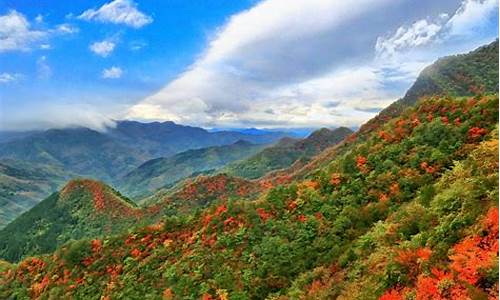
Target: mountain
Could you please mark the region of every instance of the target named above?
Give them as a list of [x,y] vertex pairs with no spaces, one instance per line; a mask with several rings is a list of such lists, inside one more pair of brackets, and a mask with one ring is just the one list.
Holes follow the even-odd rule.
[[383,110],[374,118],[362,126],[359,133],[362,134],[366,131],[368,131],[391,118],[398,115],[406,108],[413,105],[421,98],[436,95],[455,97],[466,96],[473,96],[479,94],[491,94],[498,93],[499,87],[498,81],[499,71],[499,63],[498,59],[499,47],[499,39],[487,45],[481,47],[469,53],[450,56],[438,59],[435,63],[425,68],[419,75],[415,82],[406,93],[404,97],[393,103]]
[[[325,149],[301,169],[302,176],[290,176],[290,181],[266,187],[266,193],[254,196],[246,189],[247,181],[223,175],[200,177],[198,181],[188,182],[178,186],[166,198],[153,200],[157,213],[170,204],[181,205],[194,201],[207,208],[178,215],[168,215],[156,224],[124,231],[115,235],[69,242],[52,254],[26,258],[17,264],[1,263],[0,298],[155,299],[498,299],[498,128],[499,108],[498,93],[463,97],[434,96],[420,100],[367,130],[351,135],[341,143]],[[294,140],[284,140],[285,145],[296,144]],[[168,199],[174,194],[181,196],[174,201]],[[258,187],[263,181],[248,181]]]
[[201,172],[219,169],[231,162],[247,158],[262,149],[266,145],[260,144],[254,144],[241,140],[235,143],[230,145],[209,147],[195,150],[190,150],[165,158],[157,158],[146,162],[120,179],[117,185],[118,189],[130,197],[139,198],[147,195],[162,187],[170,185],[182,179]]
[[[184,217],[171,216],[156,224],[100,239],[75,241],[60,248],[54,254],[26,259],[16,265],[5,264],[6,271],[0,275],[0,297],[84,298],[89,294],[97,298],[206,299],[259,299],[277,297],[285,299],[403,299],[410,296],[419,299],[485,299],[498,293],[498,95],[473,98],[437,98],[424,101],[388,122],[348,151],[332,160],[328,166],[314,170],[306,179],[274,187],[256,201],[229,199],[213,203],[206,209]],[[222,181],[214,186],[223,187],[228,182]]]
[[340,127],[333,130],[325,128],[313,132],[307,138],[298,140],[289,138],[284,138],[275,145],[267,148],[245,160],[232,163],[222,170],[231,175],[252,179],[258,178],[271,171],[285,168],[300,160],[300,163],[305,163],[312,157],[327,148],[340,142],[354,132],[348,128],[344,127]]
[[63,185],[65,181],[69,179],[70,175],[60,168],[47,165],[38,165],[15,160],[0,159],[0,228],[2,228],[8,223],[25,211],[32,207],[42,199],[46,197]]
[[132,225],[141,217],[141,211],[132,201],[128,200],[111,188],[100,182],[86,179],[79,179],[68,182],[62,190],[53,194],[17,218],[0,231],[0,256],[8,260],[17,260],[28,253],[32,255],[52,251],[58,246],[72,239],[100,236],[105,233],[109,234]]
[[259,144],[271,143],[288,134],[281,132],[262,132],[259,134],[231,131],[224,131],[210,132],[202,128],[180,125],[170,121],[164,122],[141,123],[134,121],[118,121],[115,127],[108,130],[108,135],[128,145],[132,144],[153,158],[170,156],[191,149],[199,149],[214,146],[227,145],[232,144],[240,140],[244,140],[252,143]]
[[7,158],[26,161],[27,162],[47,164],[63,168],[67,171],[83,176],[93,177],[109,181],[118,176],[124,175],[149,157],[129,145],[123,144],[100,132],[86,128],[70,128],[66,129],[53,129],[27,136],[23,138],[0,144],[0,158]]
[[262,189],[258,183],[221,174],[214,176],[199,176],[195,178],[186,180],[170,189],[161,189],[143,201],[144,205],[140,207],[117,191],[101,182],[88,179],[75,179],[70,181],[58,192],[54,193],[17,218],[0,231],[0,257],[9,261],[17,261],[21,258],[38,254],[50,253],[68,241],[84,238],[94,238],[124,231],[141,225],[150,224],[170,215],[178,217],[194,213],[197,210],[205,208],[215,201],[222,199],[228,200],[243,197],[250,199],[254,199]]
[[[110,128],[105,132],[100,132],[87,128],[71,128],[24,132],[0,132],[0,160],[24,162],[22,168],[18,162],[14,168],[23,169],[21,177],[14,176],[12,170],[5,174],[6,168],[0,169],[0,213],[3,217],[0,223],[0,228],[24,211],[43,199],[62,185],[65,180],[75,176],[88,177],[108,182],[116,185],[119,179],[149,160],[164,155],[174,155],[183,151],[211,146],[229,145],[241,140],[260,144],[271,143],[287,134],[280,132],[264,132],[258,135],[227,131],[212,133],[200,128],[179,125],[172,122],[163,122],[143,123],[132,121],[118,121],[115,128]],[[210,165],[220,166],[221,160],[216,164],[216,157],[210,156],[205,164],[198,158],[198,167],[192,172],[203,171]],[[224,154],[228,161],[239,158],[238,154],[230,155]],[[195,154],[210,155],[202,151],[186,155],[193,159]],[[174,181],[181,178],[177,174],[190,175],[190,171],[176,174]],[[32,180],[25,175],[32,172],[36,178]],[[247,152],[234,148],[242,155]],[[149,191],[151,187],[145,187],[141,191]],[[182,157],[189,159],[182,155],[179,163],[183,164]],[[41,169],[45,169],[43,175],[40,176]],[[15,174],[21,174],[18,170]],[[158,182],[151,185],[156,186]]]
[[149,159],[165,156],[170,156],[191,149],[197,149],[212,146],[229,145],[241,140],[258,144],[271,143],[286,135],[280,132],[266,133],[256,135],[225,131],[211,133],[201,128],[179,125],[172,122],[163,122],[143,123],[132,121],[118,121],[115,128],[110,128],[105,132],[100,132],[87,128],[52,129],[23,136],[20,132],[17,137],[0,144],[0,158],[8,158],[63,167],[68,171],[83,176],[96,178],[101,180],[112,181],[128,173]]
[[[344,141],[324,151],[305,165],[299,164],[290,167],[267,175],[264,181],[271,182],[282,182],[304,178],[313,170],[327,165],[336,157],[350,150],[356,144],[365,140],[367,136],[377,131],[390,120],[400,115],[405,110],[417,104],[418,100],[436,96],[449,97],[469,97],[483,94],[498,94],[498,70],[499,66],[498,57],[499,43],[498,39],[493,42],[468,53],[441,58],[423,70],[414,83],[403,97],[384,109],[376,116],[361,126],[357,132]],[[458,77],[457,74],[466,74]],[[482,87],[477,90],[477,86]],[[473,78],[473,80],[466,79]]]

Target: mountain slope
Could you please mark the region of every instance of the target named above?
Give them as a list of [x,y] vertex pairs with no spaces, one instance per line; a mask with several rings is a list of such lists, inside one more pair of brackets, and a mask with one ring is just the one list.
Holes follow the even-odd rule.
[[327,148],[340,142],[349,135],[353,133],[349,128],[342,127],[332,130],[325,128],[315,131],[306,138],[301,140],[296,140],[289,138],[285,138],[275,145],[265,149],[253,156],[245,160],[233,163],[224,168],[223,172],[236,176],[251,179],[255,179],[260,177],[271,171],[288,167],[298,160],[302,163],[306,162],[312,157]]
[[53,250],[58,246],[71,239],[77,239],[90,236],[98,236],[105,233],[109,234],[134,223],[141,216],[141,212],[134,203],[124,198],[111,188],[99,182],[85,179],[72,180],[59,192],[53,194],[20,216],[0,231],[0,256],[8,260],[17,260],[27,254],[46,253]]
[[255,202],[223,200],[192,216],[166,218],[163,222],[102,240],[82,240],[60,248],[55,255],[26,259],[17,266],[10,265],[0,278],[0,296],[99,298],[206,299],[219,298],[254,299],[272,298],[289,299],[375,299],[383,295],[387,299],[403,294],[420,299],[455,298],[448,295],[459,295],[464,299],[476,297],[485,298],[498,293],[498,236],[498,95],[474,99],[437,99],[424,101],[386,124],[324,167],[311,172],[307,179],[271,189],[267,195]]
[[361,127],[359,133],[361,134],[374,128],[378,127],[378,125],[399,114],[408,107],[414,105],[422,97],[434,96],[438,95],[455,97],[468,96],[473,96],[479,94],[493,94],[498,93],[499,86],[498,82],[499,70],[499,39],[468,53],[450,56],[439,59],[431,65],[425,68],[419,75],[415,82],[406,93],[404,97],[390,105],[379,113],[376,117],[369,121]]
[[218,169],[226,165],[231,162],[246,158],[256,153],[265,146],[261,144],[253,144],[243,141],[239,141],[230,145],[212,147],[186,151],[167,158],[158,158],[146,162],[119,180],[118,186],[119,190],[131,197],[139,197],[147,195],[160,188],[174,183],[193,174],[206,171]]
[[15,160],[0,159],[0,229],[25,211],[32,207],[42,199],[46,197],[56,190],[69,178],[69,174],[65,173],[61,168],[54,167],[46,165],[37,165]]
[[[349,150],[353,145],[364,141],[368,135],[379,130],[381,126],[391,119],[400,115],[403,111],[416,104],[419,99],[429,97],[441,95],[455,97],[462,97],[498,93],[498,71],[499,65],[498,40],[468,53],[450,56],[439,59],[434,63],[424,69],[404,96],[384,109],[376,116],[361,126],[359,130],[344,141],[324,151],[305,165],[299,164],[286,169],[269,174],[263,180],[270,182],[284,182],[305,177],[311,171],[327,164],[336,157]],[[458,77],[457,74],[466,74]],[[472,77],[474,80],[465,80]]]

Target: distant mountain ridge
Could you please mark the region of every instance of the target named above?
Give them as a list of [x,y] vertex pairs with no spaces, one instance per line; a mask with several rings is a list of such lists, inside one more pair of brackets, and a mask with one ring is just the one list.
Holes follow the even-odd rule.
[[139,197],[148,195],[160,188],[197,173],[218,169],[234,161],[244,159],[254,154],[266,147],[262,144],[253,144],[244,140],[240,140],[233,144],[221,146],[214,146],[206,148],[185,151],[169,157],[149,160],[120,179],[117,184],[117,189],[131,197]]
[[256,179],[264,175],[268,172],[288,167],[300,159],[304,164],[312,157],[327,148],[340,142],[354,132],[346,127],[340,127],[332,130],[325,128],[320,129],[313,132],[307,137],[303,139],[295,139],[287,137],[283,138],[276,144],[267,148],[247,159],[230,164],[221,171],[231,175],[251,179]]

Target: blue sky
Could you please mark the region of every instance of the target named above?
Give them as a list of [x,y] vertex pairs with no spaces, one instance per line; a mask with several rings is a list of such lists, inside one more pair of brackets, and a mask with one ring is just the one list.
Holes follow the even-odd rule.
[[225,1],[141,0],[73,1],[1,1],[0,5],[0,129],[28,129],[82,125],[97,128],[110,125],[114,119],[159,120],[172,120],[179,123],[208,127],[279,127],[356,126],[370,118],[378,111],[404,94],[421,69],[441,56],[469,51],[498,37],[498,0],[433,1],[387,0],[372,1],[304,0]]

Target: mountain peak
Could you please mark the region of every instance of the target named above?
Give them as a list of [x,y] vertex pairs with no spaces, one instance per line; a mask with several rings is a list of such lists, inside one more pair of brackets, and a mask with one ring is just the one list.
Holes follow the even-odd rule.
[[[92,200],[93,208],[96,212],[107,214],[114,216],[137,215],[138,211],[136,205],[132,202],[124,198],[113,189],[102,182],[90,179],[72,179],[61,189],[59,202],[73,202],[77,199],[81,199],[83,195],[90,195]],[[83,197],[84,199],[88,199],[87,197]]]

